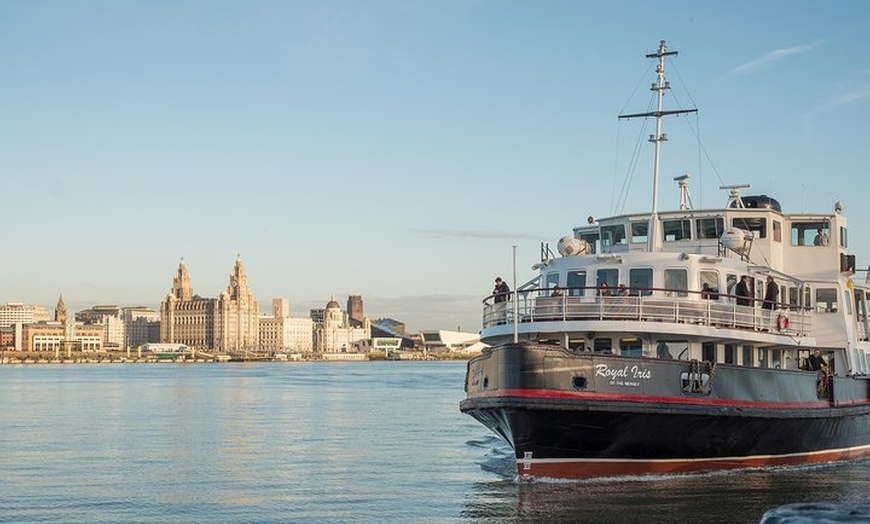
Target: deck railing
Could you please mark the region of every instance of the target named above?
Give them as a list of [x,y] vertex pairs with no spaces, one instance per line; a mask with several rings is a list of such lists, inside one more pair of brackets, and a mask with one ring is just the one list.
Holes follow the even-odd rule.
[[548,296],[552,289],[523,289],[503,302],[495,302],[495,295],[484,300],[483,328],[514,323],[514,307],[520,323],[555,321],[606,320],[683,323],[766,331],[793,336],[801,336],[809,334],[811,327],[810,316],[801,308],[777,303],[770,309],[762,308],[763,301],[740,297],[740,301],[748,301],[751,305],[738,305],[737,297],[720,294],[716,296],[683,290],[655,289],[627,290],[624,296],[597,295],[594,289],[586,290],[587,296],[579,296],[579,289],[567,289],[562,296]]

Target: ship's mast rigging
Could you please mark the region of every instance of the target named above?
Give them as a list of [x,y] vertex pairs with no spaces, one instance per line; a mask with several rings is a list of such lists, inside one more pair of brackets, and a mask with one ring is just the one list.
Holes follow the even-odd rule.
[[617,117],[623,119],[643,117],[656,117],[656,127],[655,134],[650,135],[649,141],[654,143],[655,148],[654,163],[653,197],[652,208],[648,228],[648,251],[659,251],[661,244],[661,240],[658,230],[657,200],[660,170],[661,143],[667,140],[667,135],[662,132],[662,116],[697,112],[697,109],[675,110],[663,110],[663,99],[665,91],[670,89],[670,84],[665,79],[665,56],[677,56],[678,51],[667,51],[666,41],[661,39],[658,51],[655,53],[644,55],[648,58],[657,58],[659,62],[656,69],[657,73],[657,80],[649,89],[657,93],[657,111],[624,115]]

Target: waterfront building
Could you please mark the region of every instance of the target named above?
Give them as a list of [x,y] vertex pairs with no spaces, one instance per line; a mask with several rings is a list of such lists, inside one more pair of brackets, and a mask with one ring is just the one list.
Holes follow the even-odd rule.
[[265,352],[276,353],[311,353],[313,349],[313,343],[314,323],[311,318],[295,318],[290,316],[289,302],[285,299],[272,299],[272,316],[261,316],[259,320],[259,333],[260,349]]
[[103,347],[106,349],[126,349],[126,333],[125,326],[122,316],[122,309],[114,305],[97,305],[89,309],[80,311],[75,314],[76,321],[91,325],[100,326],[104,329],[103,340]]
[[423,346],[425,351],[438,352],[458,352],[475,345],[480,339],[480,334],[443,330],[420,331]]
[[309,316],[315,325],[322,324],[324,319],[325,312],[325,308],[315,308],[309,310]]
[[349,316],[341,310],[340,305],[334,300],[330,300],[325,307],[322,322],[315,326],[315,352],[320,354],[331,353],[350,353],[357,352],[356,343],[363,340],[371,338],[371,322],[365,317],[360,327],[355,327],[351,324]]
[[0,306],[0,328],[12,327],[16,324],[25,324],[50,320],[49,312],[45,307],[14,302],[10,302]]
[[126,344],[128,348],[137,348],[144,344],[160,342],[160,312],[143,306],[122,307],[122,317],[124,324],[126,335]]
[[241,260],[238,256],[227,289],[217,298],[204,298],[194,294],[187,268],[182,260],[173,279],[172,290],[161,304],[160,317],[161,341],[165,343],[180,343],[196,349],[205,349],[223,352],[249,350],[257,347],[259,334],[258,325],[259,317],[257,301],[251,292],[244,266]]
[[99,351],[103,349],[103,335],[104,331],[102,326],[87,325],[83,323],[74,321],[74,317],[69,316],[62,296],[60,296],[55,310],[54,321],[44,321],[36,323],[23,324],[21,328],[21,345],[15,349],[27,352],[53,352],[58,355],[70,356],[72,352],[86,352]]
[[347,312],[351,323],[356,327],[361,326],[365,318],[363,302],[361,295],[349,295],[347,301]]

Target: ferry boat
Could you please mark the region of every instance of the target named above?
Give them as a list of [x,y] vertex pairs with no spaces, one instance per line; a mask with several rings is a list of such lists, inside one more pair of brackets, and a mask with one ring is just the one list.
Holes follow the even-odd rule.
[[724,208],[692,209],[687,176],[675,177],[680,193],[680,209],[660,212],[656,205],[663,118],[685,110],[663,110],[666,60],[676,55],[662,40],[656,52],[646,56],[658,61],[653,91],[659,106],[652,112],[620,116],[655,118],[653,203],[650,212],[589,219],[558,242],[558,257],[544,245],[534,278],[511,291],[506,301],[495,295],[484,298],[481,341],[491,346],[468,363],[461,411],[477,419],[514,448],[518,477],[580,478],[688,473],[758,467],[825,463],[870,456],[870,352],[868,310],[870,287],[857,269],[847,242],[847,220],[839,203],[830,211],[792,213],[771,196],[743,196],[747,185],[724,186]]

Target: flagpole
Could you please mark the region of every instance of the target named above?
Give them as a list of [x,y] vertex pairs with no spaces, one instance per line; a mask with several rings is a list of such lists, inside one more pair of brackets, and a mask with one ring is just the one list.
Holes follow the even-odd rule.
[[516,260],[517,244],[512,246],[513,259],[512,263],[513,295],[514,293],[513,308],[514,318],[513,320],[514,334],[513,340],[515,344],[518,343],[518,305],[517,282]]

